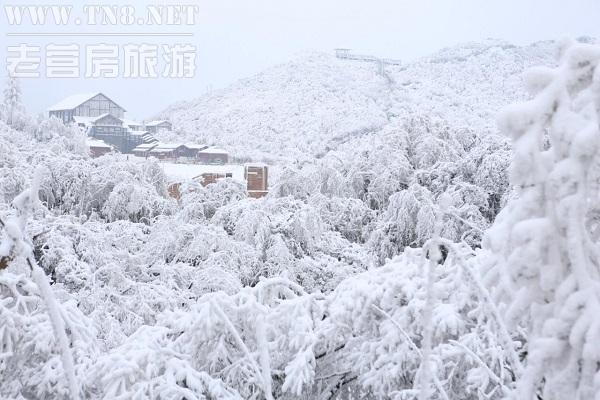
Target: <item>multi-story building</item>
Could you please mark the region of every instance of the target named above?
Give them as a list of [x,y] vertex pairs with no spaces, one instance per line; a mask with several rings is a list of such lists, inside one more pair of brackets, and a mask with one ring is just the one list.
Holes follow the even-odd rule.
[[122,153],[131,153],[135,147],[141,144],[156,141],[152,135],[143,129],[143,125],[134,121],[124,119],[125,109],[102,93],[96,93],[73,95],[52,106],[49,110],[49,115],[60,119],[66,124],[75,123],[92,138],[103,141]]

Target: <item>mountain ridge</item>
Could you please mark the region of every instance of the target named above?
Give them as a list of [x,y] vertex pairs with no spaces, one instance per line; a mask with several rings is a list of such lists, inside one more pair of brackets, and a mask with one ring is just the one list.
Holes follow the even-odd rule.
[[397,120],[421,115],[444,120],[453,127],[470,126],[483,134],[498,133],[494,117],[504,105],[526,98],[521,74],[528,68],[537,65],[555,65],[559,47],[558,42],[546,41],[519,46],[498,40],[487,40],[450,47],[400,66],[386,65],[386,77],[379,74],[375,63],[339,59],[332,55],[314,52],[306,53],[292,61],[271,67],[262,72],[240,80],[225,88],[189,101],[178,102],[161,113],[159,117],[169,117],[178,131],[164,140],[185,139],[228,148],[234,157],[275,162],[279,160],[306,160],[336,149],[338,143],[379,132]]

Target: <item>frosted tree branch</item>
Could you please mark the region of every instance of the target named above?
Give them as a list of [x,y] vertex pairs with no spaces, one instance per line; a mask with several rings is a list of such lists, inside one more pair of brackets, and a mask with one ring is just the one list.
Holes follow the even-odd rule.
[[40,295],[46,306],[55,335],[58,342],[62,364],[67,378],[70,394],[72,399],[79,399],[79,388],[75,379],[74,362],[69,341],[66,334],[64,321],[60,312],[60,306],[56,299],[43,270],[38,266],[33,254],[33,249],[30,241],[25,235],[25,225],[28,213],[34,208],[37,198],[37,191],[36,178],[31,188],[16,198],[13,205],[20,215],[17,220],[5,222],[0,218],[0,223],[8,235],[8,239],[12,244],[13,252],[18,255],[24,257],[31,271],[31,277],[38,287],[40,291]]

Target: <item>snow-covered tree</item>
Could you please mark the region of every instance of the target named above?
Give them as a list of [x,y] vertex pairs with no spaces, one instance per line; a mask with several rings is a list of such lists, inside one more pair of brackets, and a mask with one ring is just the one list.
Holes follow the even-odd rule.
[[12,75],[14,74],[9,74],[3,93],[3,101],[0,114],[5,122],[17,130],[22,131],[27,125],[29,119],[25,112],[25,109],[22,103],[22,95],[20,86],[17,78]]
[[88,154],[88,148],[86,142],[86,135],[81,129],[74,125],[65,125],[62,121],[55,117],[43,118],[37,125],[33,133],[36,140],[51,148],[56,153],[71,152],[77,154],[84,155]]
[[600,392],[600,321],[600,244],[590,235],[589,222],[598,209],[600,166],[600,47],[586,44],[566,45],[558,68],[537,68],[526,75],[529,88],[536,95],[533,100],[507,108],[499,119],[502,130],[513,139],[515,151],[511,169],[511,182],[516,192],[485,239],[486,247],[493,257],[487,275],[488,284],[495,286],[495,295],[510,326],[523,327],[527,341],[524,353],[526,368],[522,376],[517,376],[517,388],[512,395],[513,399],[534,400],[594,399]]

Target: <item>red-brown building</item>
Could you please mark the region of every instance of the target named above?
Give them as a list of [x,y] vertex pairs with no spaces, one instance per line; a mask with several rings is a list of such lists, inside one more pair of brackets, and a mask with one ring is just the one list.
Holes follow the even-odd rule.
[[113,147],[101,140],[92,139],[88,139],[86,142],[89,148],[89,153],[91,157],[96,158],[101,156],[113,152]]
[[208,172],[200,175],[197,178],[203,186],[206,186],[212,183],[216,183],[219,179],[232,178],[233,178],[233,172]]
[[249,197],[258,198],[265,196],[268,192],[268,167],[263,164],[246,164],[245,169],[244,176],[247,183],[247,189]]
[[161,163],[166,175],[170,182],[169,188],[169,192],[171,196],[178,199],[180,196],[180,188],[182,183],[187,182],[197,182],[205,186],[216,182],[222,179],[230,178],[236,181],[245,183],[249,197],[256,198],[260,198],[268,194],[268,167],[264,164],[232,165],[210,165],[188,164]]
[[198,162],[202,164],[214,164],[221,165],[229,163],[229,153],[225,150],[213,147],[209,147],[204,149],[197,152],[196,157]]

